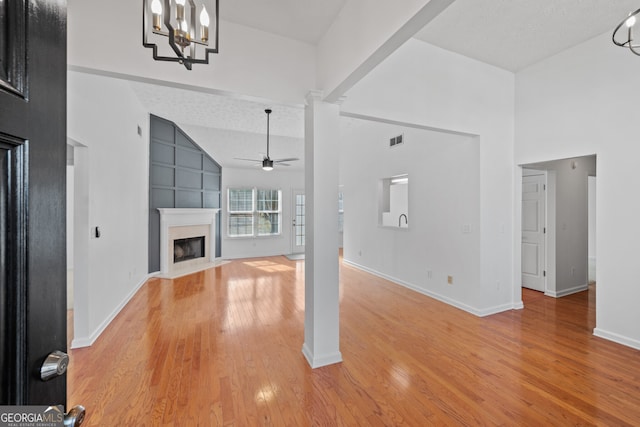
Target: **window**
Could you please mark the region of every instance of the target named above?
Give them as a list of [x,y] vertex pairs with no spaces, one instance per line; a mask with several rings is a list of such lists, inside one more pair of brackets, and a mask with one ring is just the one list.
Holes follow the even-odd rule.
[[257,204],[258,226],[258,235],[276,235],[280,234],[280,190],[257,190]]
[[229,189],[228,198],[229,226],[229,236],[253,236],[254,232],[253,231],[253,189]]
[[273,189],[236,189],[230,188],[228,191],[228,236],[235,237],[270,236],[280,234],[281,226],[281,191]]

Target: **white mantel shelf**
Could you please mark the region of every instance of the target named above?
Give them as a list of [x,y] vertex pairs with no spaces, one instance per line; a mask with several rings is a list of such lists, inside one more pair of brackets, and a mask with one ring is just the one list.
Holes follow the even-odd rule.
[[[174,278],[220,265],[221,262],[215,258],[216,248],[216,216],[220,209],[193,208],[158,208],[160,215],[160,265],[161,269],[159,277],[168,278]],[[193,266],[186,269],[182,268],[173,268],[172,255],[170,251],[173,246],[173,241],[169,242],[171,227],[203,226],[204,225],[208,226],[209,236],[206,250],[208,255],[204,262]]]

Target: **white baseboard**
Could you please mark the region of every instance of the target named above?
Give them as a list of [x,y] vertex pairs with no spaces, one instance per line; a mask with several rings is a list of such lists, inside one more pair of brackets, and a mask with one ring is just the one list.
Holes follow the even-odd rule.
[[91,346],[99,337],[114,319],[133,297],[142,286],[146,283],[149,278],[153,277],[158,273],[151,273],[144,276],[139,283],[137,283],[131,291],[112,312],[89,336],[81,337],[74,337],[71,343],[71,348],[73,349]]
[[341,352],[337,352],[329,354],[323,355],[314,355],[309,348],[305,343],[302,348],[302,352],[312,369],[330,365],[342,362],[342,357]]
[[587,290],[588,290],[588,284],[583,284],[585,285],[581,285],[571,288],[558,291],[547,291],[546,290],[545,295],[557,298],[563,297],[569,295]]
[[627,346],[635,349],[640,350],[640,341],[615,333],[604,330],[600,328],[595,328],[593,332],[595,336]]
[[[377,271],[367,267],[345,259],[343,259],[343,263],[381,278],[385,279],[405,287],[421,294],[432,298],[462,310],[480,317],[484,317],[501,312],[521,308],[516,304],[509,303],[483,309],[478,309],[451,298],[419,287],[413,284]],[[519,305],[523,305],[521,301]]]

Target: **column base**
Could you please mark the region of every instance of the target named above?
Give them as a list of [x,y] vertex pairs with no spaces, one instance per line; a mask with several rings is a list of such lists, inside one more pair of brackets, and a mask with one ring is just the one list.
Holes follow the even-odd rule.
[[340,351],[323,355],[314,355],[305,342],[302,348],[302,352],[312,369],[330,365],[343,362],[342,356]]

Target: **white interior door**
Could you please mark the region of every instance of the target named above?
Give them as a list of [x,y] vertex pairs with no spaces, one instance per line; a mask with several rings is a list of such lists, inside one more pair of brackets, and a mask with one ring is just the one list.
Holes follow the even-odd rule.
[[539,291],[545,292],[545,226],[545,174],[523,176],[522,187],[522,286]]
[[293,228],[292,239],[292,253],[303,253],[305,250],[305,193],[301,190],[294,190],[292,199],[293,201],[292,206],[293,210],[292,215],[292,224]]

